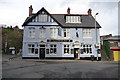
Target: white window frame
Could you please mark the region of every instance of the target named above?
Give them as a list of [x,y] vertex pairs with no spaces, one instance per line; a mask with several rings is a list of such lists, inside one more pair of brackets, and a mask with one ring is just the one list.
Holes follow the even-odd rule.
[[[34,55],[35,53],[35,45],[33,44],[28,44],[28,55]],[[32,52],[32,50],[33,50],[33,51]]]
[[39,19],[38,22],[48,22],[48,20],[47,16],[48,18],[47,14],[40,14],[38,15]]
[[[70,39],[70,29],[66,28],[64,28],[64,38],[68,39],[69,37]],[[66,36],[65,37],[65,35],[66,35]]]
[[83,36],[84,40],[86,38],[90,39],[89,38],[91,39],[92,37],[92,30],[90,29],[83,29]]
[[57,37],[57,30],[56,32],[57,28],[50,28],[51,36],[52,39],[56,39]]
[[[70,54],[70,45],[68,44],[64,44],[64,55],[66,55]],[[68,50],[68,51],[67,52],[67,50]]]
[[40,28],[40,36],[39,37],[44,39],[46,35],[45,36],[46,29],[44,28]]
[[81,17],[79,16],[66,16],[66,23],[81,23]]
[[92,54],[92,45],[86,44],[82,45],[83,47],[83,54]]
[[29,28],[29,38],[35,38],[35,28]]
[[[57,53],[57,45],[53,44],[51,44],[50,47],[50,52],[48,52],[52,55],[56,55]],[[54,52],[51,51],[52,49],[53,51]]]

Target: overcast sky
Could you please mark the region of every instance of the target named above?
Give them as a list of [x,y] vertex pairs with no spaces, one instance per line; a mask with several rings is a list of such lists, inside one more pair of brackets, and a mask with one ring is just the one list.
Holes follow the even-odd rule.
[[28,8],[31,4],[33,7],[33,13],[35,13],[41,9],[43,7],[50,13],[59,14],[63,13],[63,14],[67,13],[67,8],[70,7],[71,9],[71,13],[76,14],[87,14],[88,9],[90,8],[92,9],[92,13],[93,17],[97,12],[100,14],[98,14],[96,19],[101,26],[102,28],[100,30],[100,35],[105,35],[110,34],[117,35],[118,33],[118,1],[120,0],[0,0],[0,24],[5,24],[9,26],[11,25],[13,26],[18,25],[21,29],[22,27],[22,25],[29,13],[28,14],[29,10]]

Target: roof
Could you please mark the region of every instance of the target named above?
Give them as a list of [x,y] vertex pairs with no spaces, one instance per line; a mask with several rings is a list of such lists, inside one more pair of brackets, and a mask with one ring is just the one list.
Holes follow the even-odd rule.
[[[84,15],[80,14],[78,14],[77,15],[81,16],[81,21],[83,22],[79,23],[66,23],[64,17],[68,14],[53,14],[55,15],[51,15],[64,27],[69,27],[67,28],[72,27],[80,27],[89,28],[93,27],[94,29],[95,25],[95,18],[94,20],[93,16]],[[101,28],[101,26],[97,23],[99,22],[96,22],[96,26],[97,28]],[[76,15],[76,14],[72,14],[72,15]]]
[[104,40],[111,41],[120,41],[120,35],[115,35],[117,36],[113,36],[106,39]]
[[[65,20],[65,16],[69,14],[51,14],[45,9],[43,7],[42,9],[37,12],[38,13],[31,15],[33,16],[27,17],[27,18],[23,24],[23,26],[27,26],[27,23],[29,23],[33,17],[37,16],[39,13],[39,12],[43,10],[46,11],[47,14],[51,16],[54,20],[55,21],[62,27],[65,28],[94,28],[95,26],[95,20],[93,16],[88,16],[88,14],[84,15],[86,14],[70,14],[71,15],[75,15],[76,17],[76,15],[81,17],[81,23],[66,23]],[[96,26],[97,28],[101,28],[101,27],[97,21],[96,22]]]

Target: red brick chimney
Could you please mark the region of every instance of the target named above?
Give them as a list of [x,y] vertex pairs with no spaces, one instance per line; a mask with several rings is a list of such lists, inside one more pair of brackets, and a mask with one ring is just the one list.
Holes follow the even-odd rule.
[[67,13],[68,14],[70,14],[70,8],[68,6]]
[[29,16],[32,16],[32,12],[33,10],[32,5],[30,5],[29,10]]
[[88,9],[88,16],[92,16],[92,9]]

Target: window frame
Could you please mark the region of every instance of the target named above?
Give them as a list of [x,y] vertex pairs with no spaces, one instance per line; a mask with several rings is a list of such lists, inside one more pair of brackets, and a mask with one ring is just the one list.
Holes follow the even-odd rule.
[[64,31],[64,38],[70,38],[70,29],[66,28],[65,27],[63,33]]
[[[50,51],[49,51],[49,54],[51,54],[51,55],[56,55],[57,54],[57,45],[56,44],[52,44],[50,45]],[[51,50],[53,50],[51,51]],[[53,51],[53,52],[52,51]]]
[[44,38],[46,37],[45,33],[46,35],[46,28],[40,28],[39,31],[40,29],[40,33],[39,38],[45,39]]
[[57,30],[56,32],[57,28],[50,28],[50,30],[51,36],[50,36],[52,39],[56,39],[57,37]]
[[[33,44],[28,44],[28,55],[34,55],[35,53],[35,45]],[[31,51],[30,52],[30,50],[31,50]],[[33,50],[33,51],[32,52],[32,50]]]
[[81,23],[81,16],[76,16],[78,15],[74,16],[73,15],[71,16],[66,16],[66,23]]
[[89,38],[87,39],[90,39],[92,38],[92,29],[84,29],[82,30],[83,36],[83,38],[85,39]]
[[92,51],[92,45],[88,44],[81,45],[83,46],[82,54],[93,54]]
[[[68,44],[64,44],[64,55],[66,55],[70,54],[70,45]],[[66,51],[67,50],[69,51]]]
[[29,28],[29,38],[35,38],[35,28],[31,28],[33,27]]

